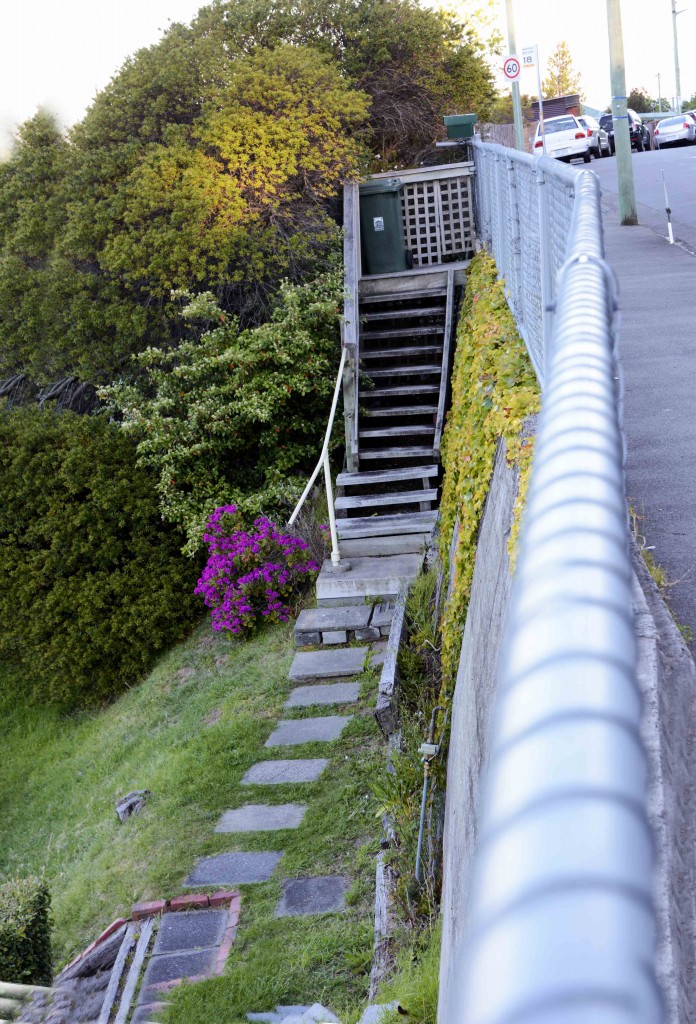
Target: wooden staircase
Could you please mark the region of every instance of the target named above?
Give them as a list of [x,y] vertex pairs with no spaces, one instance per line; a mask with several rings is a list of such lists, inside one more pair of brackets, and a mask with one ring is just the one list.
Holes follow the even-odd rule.
[[359,340],[360,373],[358,391],[357,453],[358,471],[340,473],[337,479],[338,494],[335,504],[341,553],[346,556],[391,555],[421,551],[429,539],[437,516],[440,470],[439,459],[449,377],[454,305],[454,271],[447,271],[433,287],[425,288],[420,278],[413,278],[413,288],[369,293],[359,296]]

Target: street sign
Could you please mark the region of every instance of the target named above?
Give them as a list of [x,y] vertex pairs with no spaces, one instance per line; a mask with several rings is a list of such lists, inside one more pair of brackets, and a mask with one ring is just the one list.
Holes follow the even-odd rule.
[[521,72],[521,66],[519,58],[513,55],[505,57],[503,65],[503,72],[507,80],[512,81],[518,80]]
[[537,48],[536,45],[531,47],[522,48],[522,66],[526,68],[535,66],[537,62]]

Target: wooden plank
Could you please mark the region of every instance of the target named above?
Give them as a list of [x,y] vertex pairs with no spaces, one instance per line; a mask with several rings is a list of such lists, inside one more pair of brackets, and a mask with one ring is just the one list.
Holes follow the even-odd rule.
[[367,408],[363,410],[364,417],[371,419],[397,416],[401,417],[418,416],[436,416],[438,407],[435,405],[413,405],[411,406],[404,406],[382,407]]
[[443,346],[439,345],[427,346],[418,345],[402,348],[372,350],[362,352],[361,360],[375,359],[406,358],[418,356],[435,356],[443,353]]
[[444,329],[442,324],[434,325],[420,326],[400,329],[368,331],[362,331],[360,335],[362,341],[371,340],[379,340],[393,338],[406,338],[436,334],[442,334]]
[[[395,291],[375,291],[363,294],[361,289],[360,304],[373,304],[420,299],[446,298],[446,282],[444,288],[436,286],[420,290],[416,287],[407,290]],[[438,306],[438,311],[442,311],[442,307]]]
[[411,386],[397,386],[378,389],[364,389],[359,391],[359,397],[364,400],[371,397],[376,398],[384,398],[410,395],[439,394],[439,385],[413,385]]
[[363,461],[387,459],[414,458],[424,458],[431,459],[434,454],[433,448],[422,446],[401,446],[385,449],[369,449],[363,450],[361,457]]
[[378,484],[426,478],[438,475],[439,467],[435,464],[428,466],[408,467],[396,469],[350,473],[339,473],[337,477],[337,486],[342,487]]
[[375,495],[345,496],[337,498],[335,503],[336,509],[346,509],[365,508],[403,504],[416,504],[426,501],[431,502],[437,499],[437,489],[430,489]]
[[135,941],[134,937],[138,927],[137,923],[131,921],[127,927],[115,962],[112,970],[97,1024],[108,1024],[116,999],[125,967],[126,960]]
[[404,182],[413,182],[439,180],[445,178],[452,178],[475,174],[475,164],[471,161],[462,161],[455,163],[425,167],[404,169],[397,172],[392,171],[378,172],[370,176],[370,180],[378,180],[397,176]]
[[430,532],[438,516],[435,511],[427,512],[402,513],[390,515],[361,517],[337,520],[338,537],[350,539],[365,537]]
[[441,365],[436,365],[429,364],[423,365],[403,366],[384,369],[370,370],[367,375],[371,378],[377,378],[401,376],[432,375],[441,374]]
[[453,330],[454,296],[454,274],[450,271],[448,275],[447,304],[447,309],[444,338],[444,348],[437,415],[434,442],[434,448],[437,458],[439,458],[442,433],[444,426],[447,393],[449,384],[452,341]]
[[412,424],[361,430],[360,433],[361,438],[397,438],[410,436],[419,434],[421,435],[434,434],[435,428],[432,424]]
[[397,597],[378,689],[378,696],[374,715],[381,730],[387,738],[397,731],[399,727],[397,687],[398,675],[397,658],[405,627],[405,614],[409,583],[405,582],[401,585]]
[[154,925],[154,917],[149,917],[142,921],[140,933],[121,997],[119,1009],[113,1024],[126,1024],[149,945]]
[[416,308],[398,308],[384,312],[363,314],[362,320],[368,322],[384,320],[392,320],[398,318],[432,316],[444,316],[446,309],[444,305]]

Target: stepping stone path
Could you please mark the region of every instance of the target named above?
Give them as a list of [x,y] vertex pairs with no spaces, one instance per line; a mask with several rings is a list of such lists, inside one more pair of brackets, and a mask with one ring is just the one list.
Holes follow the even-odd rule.
[[[289,673],[290,681],[307,684],[294,687],[285,703],[285,708],[300,710],[336,705],[347,707],[358,702],[360,687],[357,677],[369,666],[375,666],[383,659],[393,611],[393,602],[375,606],[370,605],[309,609],[302,612],[295,628],[296,645],[326,645],[329,649],[297,652]],[[209,909],[205,895],[190,895],[172,901],[169,913],[149,903],[149,913],[164,912],[147,962],[131,1024],[147,1024],[166,1003],[168,992],[184,979],[194,981],[220,974],[234,937],[239,913],[239,893],[217,893],[231,901],[224,909],[211,897]],[[282,864],[282,848],[258,852],[225,852],[199,859],[184,882],[185,887],[206,889],[263,883],[272,878]],[[275,910],[276,918],[342,913],[351,879],[339,876],[312,876],[282,880],[282,893]],[[301,828],[309,803],[276,803],[270,802],[247,803],[223,812],[214,829],[218,834],[270,833]],[[327,745],[338,740],[354,715],[307,715],[279,720],[265,743],[265,748],[288,747],[317,742]],[[249,768],[240,782],[243,787],[266,787],[317,782],[329,765],[329,758],[290,758],[260,760]],[[277,1006],[272,1010],[247,1013],[248,1020],[272,1024],[338,1024],[338,1018],[317,1002],[312,1005]],[[373,641],[371,646],[335,647],[356,640]]]

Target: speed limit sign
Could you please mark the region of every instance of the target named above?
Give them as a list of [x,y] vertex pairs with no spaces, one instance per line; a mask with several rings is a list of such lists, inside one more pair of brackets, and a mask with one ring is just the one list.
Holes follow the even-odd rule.
[[503,64],[503,72],[507,80],[514,81],[520,77],[521,65],[519,58],[513,55],[505,57]]

